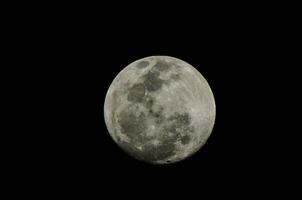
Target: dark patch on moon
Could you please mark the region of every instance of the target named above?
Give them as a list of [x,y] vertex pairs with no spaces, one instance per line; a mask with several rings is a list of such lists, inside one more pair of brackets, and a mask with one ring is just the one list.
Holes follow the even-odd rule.
[[174,155],[175,153],[175,147],[174,140],[169,140],[171,141],[161,141],[164,143],[156,146],[152,144],[148,144],[144,147],[142,156],[143,160],[150,161],[152,162],[165,159],[170,157]]
[[180,127],[179,124],[173,123],[165,127],[165,130],[166,134],[171,133],[175,136],[173,137],[178,137],[180,136],[179,127]]
[[175,147],[175,143],[176,139],[171,139],[169,140],[164,141],[166,140],[164,140],[162,145],[159,146],[158,145],[156,150],[158,155],[157,158],[160,160],[168,158],[174,155]]
[[145,92],[145,87],[143,83],[138,83],[134,85],[129,89],[129,92],[127,96],[127,100],[133,102],[142,102],[144,100]]
[[146,129],[146,117],[144,113],[142,111],[139,116],[137,116],[133,113],[130,111],[126,109],[126,110],[121,111],[119,115],[118,116],[118,122],[121,128],[121,133],[127,135],[130,140],[131,138],[131,142],[136,142],[140,143],[144,141],[144,133]]
[[185,136],[181,137],[181,143],[184,145],[189,143],[191,139],[191,136],[187,135],[183,135]]
[[171,68],[171,64],[165,61],[159,60],[161,61],[157,61],[157,62],[153,67],[158,70],[161,71],[165,71],[170,69]]
[[181,142],[183,145],[188,144],[191,140],[191,136],[188,134],[193,133],[194,129],[193,126],[190,126],[190,121],[191,121],[190,117],[188,113],[177,113],[176,111],[176,113],[168,118],[168,121],[172,122],[169,125],[165,126],[165,130],[166,134],[171,133],[172,133],[173,137],[178,138],[179,138]]
[[188,126],[190,123],[190,117],[188,113],[180,113],[176,112],[175,114],[168,118],[169,120],[174,121],[175,121],[176,124],[182,126]]
[[131,102],[140,103],[144,103],[148,109],[149,108],[153,105],[154,102],[151,96],[146,95],[146,93],[147,91],[152,92],[156,91],[160,89],[164,83],[164,80],[160,79],[159,77],[160,73],[156,71],[149,71],[148,73],[142,76],[143,80],[143,82],[141,83],[137,83],[135,84],[131,87],[128,90],[127,100]]
[[160,73],[155,71],[150,71],[142,77],[144,77],[144,85],[147,90],[151,92],[153,92],[158,90],[163,86],[161,85],[165,82],[163,80],[159,78]]
[[146,89],[143,83],[139,83],[134,85],[129,89],[127,97],[127,100],[134,103],[139,103],[143,104],[143,106],[149,110],[153,108],[152,107],[154,104],[154,99],[153,97],[146,93]]
[[165,118],[165,116],[163,114],[163,108],[161,107],[160,106],[158,110],[150,109],[149,110],[149,115],[154,118],[154,120],[156,124],[160,124],[164,122]]
[[142,69],[148,66],[149,64],[149,62],[147,61],[139,61],[141,62],[137,63],[136,67],[139,69]]

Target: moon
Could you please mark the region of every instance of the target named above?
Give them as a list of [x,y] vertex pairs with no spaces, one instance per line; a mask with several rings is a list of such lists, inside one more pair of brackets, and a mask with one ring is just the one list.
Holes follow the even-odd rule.
[[192,66],[186,62],[177,58],[166,56],[150,56],[133,62],[124,68],[116,77],[111,84],[107,92],[104,105],[104,115],[106,126],[111,137],[118,146],[131,156],[141,161],[153,164],[165,164],[174,163],[186,159],[195,153],[205,144],[211,133],[214,126],[216,111],[214,96],[209,85],[204,77]]

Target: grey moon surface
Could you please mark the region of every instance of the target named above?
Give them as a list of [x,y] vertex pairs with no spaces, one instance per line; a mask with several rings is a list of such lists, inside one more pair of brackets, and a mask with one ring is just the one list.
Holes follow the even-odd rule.
[[127,153],[133,157],[139,160],[154,164],[165,164],[178,162],[187,158],[196,152],[205,144],[211,133],[215,122],[216,109],[214,97],[210,87],[205,78],[192,66],[186,62],[177,58],[166,56],[151,56],[134,61],[123,69],[116,77],[111,84],[107,92],[104,105],[104,116],[106,125],[109,133],[115,143]]

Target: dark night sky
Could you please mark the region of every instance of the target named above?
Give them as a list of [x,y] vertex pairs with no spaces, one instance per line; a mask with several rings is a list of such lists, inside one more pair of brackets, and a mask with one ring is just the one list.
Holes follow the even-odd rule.
[[[60,90],[66,99],[62,98],[64,111],[63,115],[59,117],[64,128],[58,130],[58,138],[63,137],[57,153],[63,164],[59,170],[62,175],[68,174],[68,178],[90,182],[111,181],[115,180],[127,188],[131,186],[128,181],[138,186],[146,184],[151,187],[154,181],[160,189],[167,184],[169,188],[184,186],[190,188],[190,183],[195,190],[200,186],[192,184],[191,179],[199,180],[203,184],[213,186],[217,184],[228,184],[228,180],[234,180],[236,185],[258,177],[259,173],[267,170],[263,164],[266,160],[266,152],[262,152],[263,146],[260,135],[267,131],[261,127],[265,122],[260,113],[263,106],[258,104],[266,103],[260,97],[265,92],[259,89],[263,70],[254,58],[262,52],[257,45],[257,38],[251,38],[252,33],[244,29],[229,31],[233,27],[225,27],[208,30],[185,28],[179,31],[159,27],[148,33],[148,28],[136,30],[127,34],[128,28],[122,28],[114,33],[102,34],[99,29],[86,34],[80,39],[67,36],[66,50],[62,50],[62,59],[66,63],[61,63],[57,66],[58,72],[62,72],[60,79],[65,84]],[[186,61],[196,67],[209,82],[215,97],[217,109],[217,116],[215,126],[211,136],[206,144],[200,151],[190,158],[182,162],[168,166],[153,166],[136,161],[124,153],[111,139],[106,129],[103,116],[103,105],[106,92],[113,79],[121,69],[135,60],[149,55],[167,55],[177,57]]]
[[[31,40],[25,40],[25,46],[30,44],[35,60],[29,70],[38,74],[30,85],[37,87],[39,94],[35,103],[40,106],[36,127],[39,137],[35,138],[32,159],[25,161],[30,167],[33,160],[37,164],[31,167],[32,171],[38,172],[38,180],[47,181],[61,188],[87,188],[94,191],[106,192],[110,188],[117,188],[115,193],[128,193],[133,194],[137,191],[147,192],[154,191],[168,193],[172,191],[187,194],[196,191],[201,193],[213,189],[220,192],[235,193],[242,190],[245,194],[253,194],[261,191],[268,190],[267,186],[275,182],[280,176],[276,167],[281,165],[281,154],[276,141],[280,137],[269,125],[276,123],[270,116],[275,114],[276,102],[269,97],[277,92],[273,84],[277,77],[278,67],[270,65],[271,60],[280,59],[276,54],[279,43],[275,42],[275,37],[270,29],[274,24],[263,19],[256,19],[248,15],[243,16],[244,12],[239,15],[202,15],[195,11],[173,15],[165,15],[160,9],[142,22],[138,19],[140,15],[115,17],[107,14],[88,12],[71,15],[67,14],[57,18],[47,17],[42,20],[23,26]],[[103,104],[107,90],[115,76],[126,66],[137,59],[152,55],[166,55],[179,58],[196,67],[207,80],[214,94],[217,109],[215,126],[209,140],[201,150],[186,160],[172,165],[160,166],[149,165],[135,160],[122,151],[113,141],[108,134],[103,117]]]

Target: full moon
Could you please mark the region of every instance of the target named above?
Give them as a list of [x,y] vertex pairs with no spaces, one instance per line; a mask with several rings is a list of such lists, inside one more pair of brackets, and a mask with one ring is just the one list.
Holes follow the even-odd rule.
[[123,69],[114,79],[107,92],[104,105],[104,115],[107,128],[112,138],[126,153],[139,160],[154,164],[163,164],[174,163],[185,159],[197,152],[206,142],[210,135],[214,125],[216,112],[214,96],[205,78],[192,66],[186,62],[174,57],[166,56],[150,56],[133,62]]

